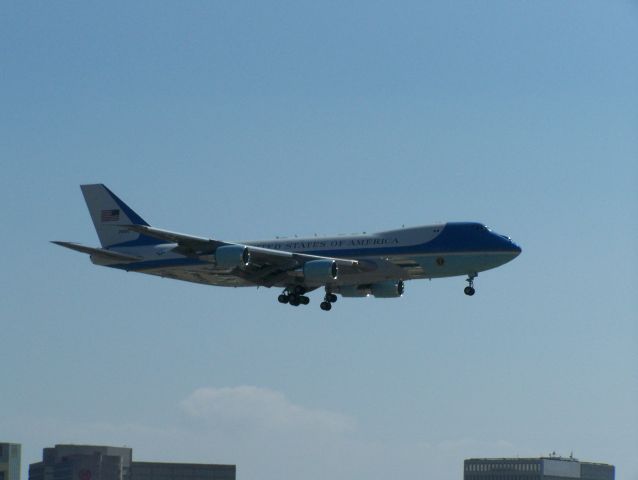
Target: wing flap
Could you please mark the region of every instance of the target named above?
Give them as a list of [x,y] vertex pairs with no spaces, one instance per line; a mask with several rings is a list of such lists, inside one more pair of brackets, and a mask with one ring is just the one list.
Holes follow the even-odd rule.
[[309,261],[320,260],[326,260],[335,261],[340,267],[353,267],[357,266],[359,262],[355,260],[338,258],[321,256],[271,249],[246,245],[251,254],[251,257],[257,261],[263,261],[276,263],[278,262],[293,263],[293,262],[300,266]]

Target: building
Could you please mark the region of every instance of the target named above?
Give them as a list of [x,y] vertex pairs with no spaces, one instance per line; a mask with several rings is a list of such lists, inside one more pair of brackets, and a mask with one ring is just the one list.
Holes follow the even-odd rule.
[[494,459],[484,458],[468,459],[464,461],[464,480],[565,480],[569,479],[592,480],[615,480],[615,469],[613,465],[598,463],[582,462],[572,457],[566,458],[554,456],[536,458],[502,458]]
[[132,448],[123,448],[104,446],[74,445],[57,445],[53,448],[45,448],[43,452],[43,461],[29,465],[29,480],[236,480],[236,465],[176,463],[150,462],[132,462]]
[[177,463],[149,462],[133,462],[132,469],[132,480],[235,480],[236,476],[236,465]]
[[21,450],[21,445],[12,443],[0,443],[0,480],[20,480]]
[[43,461],[29,465],[29,480],[131,480],[130,471],[132,460],[132,449],[106,446],[74,445],[57,445],[52,448],[45,448],[43,452]]

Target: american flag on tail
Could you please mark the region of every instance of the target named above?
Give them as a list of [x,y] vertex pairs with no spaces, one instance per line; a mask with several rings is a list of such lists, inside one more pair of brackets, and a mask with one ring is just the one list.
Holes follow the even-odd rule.
[[102,210],[101,213],[101,222],[107,222],[118,221],[119,219],[120,210],[118,209],[113,209],[111,210]]

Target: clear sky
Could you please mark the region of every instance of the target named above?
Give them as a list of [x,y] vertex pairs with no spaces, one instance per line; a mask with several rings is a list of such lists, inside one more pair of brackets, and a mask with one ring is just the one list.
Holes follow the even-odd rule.
[[[638,191],[638,4],[634,1],[493,1],[241,2],[3,2],[0,8],[0,189],[3,254],[0,281],[0,440],[23,443],[23,467],[41,458],[41,448],[67,442],[132,446],[137,460],[236,463],[240,480],[433,478],[460,480],[464,457],[536,456],[554,452],[617,465],[617,479],[638,480]],[[480,220],[522,244],[524,254],[504,267],[480,275],[475,297],[463,296],[464,278],[408,283],[403,299],[343,299],[328,313],[319,310],[317,293],[308,307],[291,308],[276,303],[277,290],[206,287],[96,267],[83,255],[51,245],[49,239],[98,244],[78,184],[103,181],[154,226],[229,240],[366,231],[452,220]]]

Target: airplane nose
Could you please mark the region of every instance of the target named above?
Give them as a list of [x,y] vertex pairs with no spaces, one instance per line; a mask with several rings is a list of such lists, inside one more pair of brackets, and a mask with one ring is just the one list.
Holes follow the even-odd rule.
[[506,250],[517,256],[522,252],[522,248],[519,245],[512,241],[510,237],[505,235],[497,234],[500,239],[501,245],[503,245]]
[[514,253],[517,255],[518,255],[522,252],[522,248],[519,245],[512,241],[510,241],[513,253]]

